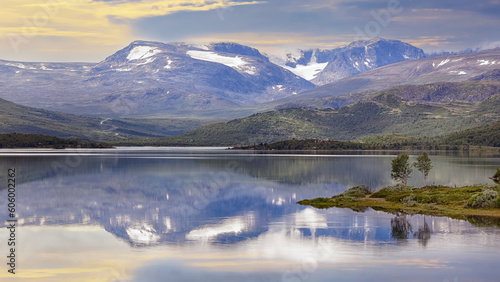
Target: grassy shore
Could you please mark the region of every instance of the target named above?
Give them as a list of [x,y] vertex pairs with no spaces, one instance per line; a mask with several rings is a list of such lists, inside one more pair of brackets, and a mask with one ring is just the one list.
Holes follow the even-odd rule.
[[328,208],[332,207],[349,208],[355,211],[363,211],[368,208],[393,213],[418,214],[441,216],[445,216],[453,218],[470,220],[471,218],[482,217],[491,217],[496,218],[500,222],[500,185],[490,185],[478,184],[476,185],[460,187],[432,186],[428,186],[420,188],[412,188],[399,185],[382,188],[380,191],[374,193],[363,185],[353,187],[341,194],[328,198],[317,198],[309,200],[303,200],[297,203],[304,205],[309,205],[318,208]]

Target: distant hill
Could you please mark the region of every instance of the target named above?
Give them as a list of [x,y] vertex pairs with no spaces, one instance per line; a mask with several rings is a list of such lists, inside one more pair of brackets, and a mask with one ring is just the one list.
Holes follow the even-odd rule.
[[200,127],[203,123],[199,121],[191,121],[160,119],[150,120],[137,120],[117,119],[90,117],[74,115],[22,106],[2,99],[0,99],[0,133],[10,133],[41,134],[65,138],[72,137],[96,140],[118,140],[142,137],[157,137],[177,135],[181,134],[190,129]]
[[376,92],[349,106],[345,106],[337,110],[329,109],[291,108],[257,114],[248,117],[211,125],[191,131],[181,136],[157,140],[158,143],[186,145],[249,145],[293,139],[326,139],[346,141],[360,139],[371,136],[387,134],[397,134],[413,136],[436,136],[481,125],[500,120],[500,86],[499,82],[476,81],[472,82],[439,83],[417,86],[400,86]]

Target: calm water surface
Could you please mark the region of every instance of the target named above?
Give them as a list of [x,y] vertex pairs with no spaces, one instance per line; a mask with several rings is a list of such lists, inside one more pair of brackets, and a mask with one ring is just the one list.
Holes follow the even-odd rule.
[[[16,167],[18,229],[17,234],[17,273],[14,277],[2,266],[0,280],[39,281],[337,281],[500,281],[500,228],[492,226],[477,226],[468,222],[441,217],[402,216],[369,210],[363,213],[337,208],[321,210],[295,204],[299,200],[339,193],[354,185],[365,184],[376,189],[390,184],[390,163],[395,154],[362,154],[346,152],[338,155],[273,155],[215,149],[189,148],[120,148],[107,150],[0,150],[0,180],[5,183],[8,168]],[[487,183],[500,163],[500,156],[451,155],[431,155],[435,167],[429,176],[429,183],[452,185]],[[4,221],[8,218],[5,188],[0,188],[0,216]],[[8,232],[4,227],[0,232],[0,257],[6,257]],[[423,186],[422,175],[414,172],[409,185]]]

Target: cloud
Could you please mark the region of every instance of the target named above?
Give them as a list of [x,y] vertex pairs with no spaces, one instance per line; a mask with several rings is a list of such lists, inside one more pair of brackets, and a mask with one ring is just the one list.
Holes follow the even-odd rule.
[[[41,57],[45,60],[72,61],[99,61],[137,39],[168,42],[179,41],[234,41],[262,49],[295,48],[331,48],[343,45],[358,38],[358,30],[364,31],[385,18],[375,17],[387,10],[389,0],[316,0],[300,1],[278,0],[81,0],[17,0],[4,2],[0,11],[0,51],[6,60],[24,60]],[[457,50],[483,45],[500,40],[496,29],[500,22],[500,0],[480,0],[473,2],[467,0],[419,1],[400,0],[402,12],[391,15],[390,23],[381,26],[378,36],[388,38],[414,42],[423,48]]]
[[440,46],[451,43],[454,36],[422,36],[417,38],[405,40],[408,43],[414,45],[418,47],[433,46]]
[[186,38],[187,42],[205,43],[218,42],[238,42],[238,43],[251,46],[265,52],[273,52],[275,48],[279,51],[283,48],[302,48],[304,49],[321,48],[329,49],[344,46],[350,43],[353,35],[316,35],[299,32],[260,32],[256,33],[250,32],[245,32],[243,33],[229,33],[207,34],[203,36]]
[[0,39],[5,39],[4,43],[8,41],[17,53],[22,45],[26,45],[33,37],[43,37],[47,40],[51,40],[55,37],[70,39],[77,41],[84,45],[96,45],[115,46],[133,40],[132,25],[133,21],[143,18],[162,16],[184,11],[206,11],[236,6],[256,4],[261,2],[250,1],[236,2],[225,0],[167,0],[117,1],[62,0],[17,0],[4,2],[0,11]]

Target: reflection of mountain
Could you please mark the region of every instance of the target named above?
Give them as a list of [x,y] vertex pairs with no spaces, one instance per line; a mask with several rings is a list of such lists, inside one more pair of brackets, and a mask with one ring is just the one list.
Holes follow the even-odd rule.
[[338,185],[314,185],[322,188],[302,191],[296,186],[291,186],[271,180],[263,180],[257,183],[255,178],[229,170],[224,170],[225,160],[217,159],[210,161],[206,159],[163,159],[105,158],[83,157],[79,165],[63,174],[58,174],[48,165],[53,161],[49,156],[46,163],[36,161],[25,167],[22,161],[16,165],[25,172],[28,168],[42,179],[26,181],[19,187],[19,197],[25,202],[18,207],[22,224],[63,224],[78,223],[102,225],[109,231],[120,237],[125,238],[134,244],[149,244],[164,241],[178,241],[206,239],[231,242],[258,235],[264,231],[271,219],[283,216],[296,210],[295,202],[297,198],[309,197],[322,192],[328,195],[346,188]]
[[[360,241],[374,240],[391,241],[390,215],[376,212],[356,213],[341,209],[317,210],[296,205],[297,200],[321,196],[327,197],[345,190],[348,183],[356,178],[361,184],[374,178],[376,183],[384,179],[380,163],[369,157],[305,158],[262,156],[249,160],[244,156],[237,157],[221,154],[214,156],[195,154],[131,154],[102,156],[96,155],[81,157],[72,168],[63,173],[54,169],[53,162],[60,163],[66,156],[28,157],[2,162],[2,168],[14,165],[19,170],[18,205],[19,223],[26,225],[80,224],[97,224],[134,245],[146,245],[164,242],[207,242],[232,243],[269,234],[271,229],[283,231],[283,236],[302,237],[332,237]],[[0,210],[0,216],[6,217],[6,210]],[[432,225],[432,231],[443,229]],[[382,163],[391,159],[383,157]],[[376,173],[367,174],[370,169]],[[422,224],[414,224],[418,229]],[[432,219],[432,223],[441,221]]]
[[[370,156],[357,156],[362,159],[353,161],[351,156],[306,156],[300,157],[260,155],[229,155],[220,154],[215,157],[206,153],[198,154],[193,153],[168,155],[160,151],[155,151],[147,153],[123,154],[123,151],[112,150],[96,151],[105,155],[94,153],[92,159],[87,158],[88,152],[83,150],[70,155],[62,154],[62,151],[54,151],[51,156],[38,157],[22,156],[2,157],[4,161],[0,165],[5,170],[16,163],[21,165],[23,170],[27,172],[20,175],[18,181],[22,183],[55,177],[59,178],[82,173],[100,173],[120,170],[124,170],[149,174],[155,171],[173,171],[184,172],[196,168],[200,170],[240,174],[261,180],[276,181],[288,184],[325,184],[338,183],[344,186],[357,185],[361,183],[374,187],[381,187],[390,183],[384,177],[386,166],[389,167],[390,163],[380,164],[382,158]],[[140,157],[157,159],[157,161],[145,161]],[[142,164],[140,168],[136,165],[138,161]],[[358,173],[362,171],[362,177]]]

